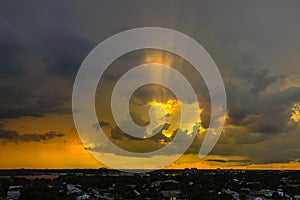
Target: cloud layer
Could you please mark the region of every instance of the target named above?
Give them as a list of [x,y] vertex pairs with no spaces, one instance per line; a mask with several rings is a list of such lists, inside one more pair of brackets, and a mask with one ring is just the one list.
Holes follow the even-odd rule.
[[63,133],[59,133],[52,131],[44,133],[34,133],[28,134],[30,133],[22,134],[17,133],[19,132],[8,130],[0,129],[0,140],[2,140],[5,142],[44,142],[48,140],[65,136]]

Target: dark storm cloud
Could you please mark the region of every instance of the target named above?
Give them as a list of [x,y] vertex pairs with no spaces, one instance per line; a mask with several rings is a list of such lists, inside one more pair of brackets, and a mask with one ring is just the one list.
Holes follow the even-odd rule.
[[242,127],[230,131],[226,131],[226,133],[222,134],[220,140],[215,147],[211,153],[211,155],[228,156],[236,155],[237,156],[245,156],[251,160],[252,160],[252,163],[262,164],[279,163],[285,163],[290,162],[299,158],[299,154],[300,150],[298,143],[299,139],[299,126],[294,126],[290,125],[292,126],[287,127],[284,133],[271,134],[257,133],[250,132],[246,130]]
[[[169,142],[171,140],[170,138],[166,138],[162,133],[162,131],[159,131],[158,133],[151,137],[146,139],[142,138],[137,138],[127,134],[118,127],[113,127],[107,122],[104,123],[109,125],[111,128],[107,134],[109,137],[111,142],[112,142],[119,147],[127,151],[131,152],[142,153],[151,152],[163,146],[160,142],[161,140],[165,140],[165,142]],[[97,152],[111,152],[111,150],[107,145],[103,144],[104,145],[97,145],[93,147],[84,148],[90,151]],[[167,129],[170,125],[166,124],[156,128],[160,130],[163,129]],[[108,125],[103,126],[108,128]],[[129,155],[127,154],[123,154],[127,156]],[[173,153],[175,152],[171,152],[169,153]]]
[[[147,141],[152,140],[150,141],[158,142],[162,140],[169,141],[173,140],[171,139],[173,138],[168,138],[162,134],[163,129],[164,130],[167,130],[169,127],[171,125],[166,123],[158,127],[154,130],[153,131],[155,134],[156,132],[158,133],[146,139],[141,138],[137,138],[129,135],[123,131],[118,127],[116,127],[112,128],[110,134],[112,139],[119,140],[126,139],[129,141],[135,141],[135,140],[139,141],[143,140],[147,142]],[[176,132],[177,130],[173,131]]]
[[[39,88],[43,91],[38,91],[37,86],[43,87],[44,81],[41,77],[36,79],[32,77],[30,71],[31,67],[34,63],[34,58],[35,54],[33,53],[34,45],[27,43],[29,42],[27,36],[25,35],[12,24],[0,18],[0,30],[1,28],[0,37],[0,75],[1,79],[0,88],[0,118],[13,118],[21,116],[39,116],[49,111],[55,112],[59,110],[56,105],[60,105],[66,100],[64,96],[58,95],[59,93],[49,89],[44,85],[45,88]],[[30,82],[34,80],[39,82]]]
[[131,137],[122,131],[119,127],[116,127],[112,129],[110,133],[111,134],[111,138],[113,139],[120,140],[126,138],[130,139],[134,139],[135,138]]
[[1,103],[0,112],[0,118],[4,119],[5,118],[16,118],[22,116],[34,116],[38,117],[43,115],[46,113],[56,113],[64,114],[72,112],[69,109],[61,107],[64,102],[69,99],[61,92],[56,91],[52,89],[52,91],[48,90],[44,88],[29,87],[25,85],[14,85],[12,86],[0,86],[0,105]]
[[71,31],[61,30],[49,30],[45,32],[41,39],[42,42],[41,45],[44,62],[48,64],[48,72],[57,73],[63,76],[71,76],[71,78],[74,78],[81,64],[88,53],[92,50],[95,45],[88,41],[80,37],[73,34]]
[[235,70],[235,73],[242,79],[247,81],[251,88],[250,91],[255,95],[265,90],[269,85],[277,80],[277,78],[278,77],[269,75],[269,70],[267,69],[259,69],[251,68],[251,65],[250,68],[243,68]]
[[44,133],[36,133],[28,134],[30,133],[23,134],[19,134],[19,133],[15,131],[9,130],[0,129],[0,140],[2,140],[5,142],[15,142],[19,141],[26,142],[41,142],[49,140],[56,138],[63,137],[64,135],[64,134],[52,131]]
[[13,25],[1,18],[1,15],[0,17],[0,31],[1,29],[0,36],[0,53],[1,57],[0,62],[0,74],[1,76],[12,75],[16,76],[20,75],[25,72],[24,71],[24,66],[22,63],[22,59],[25,53],[24,50],[26,49],[26,45],[24,41],[24,37]]
[[294,87],[279,91],[275,93],[262,95],[260,96],[251,94],[251,88],[242,88],[233,87],[227,90],[228,98],[229,109],[229,113],[230,119],[227,121],[232,124],[245,126],[250,130],[255,132],[268,133],[279,133],[285,130],[290,117],[289,109],[295,102],[300,101],[300,88]]
[[170,99],[176,99],[175,95],[174,94],[170,92],[170,90],[163,86],[156,84],[149,84],[148,86],[142,87],[135,91],[131,98],[133,104],[138,105],[145,105],[150,102],[154,100],[155,98],[159,97],[163,100],[161,101],[164,102]]
[[110,123],[104,121],[100,121],[99,124],[101,127],[109,127],[110,128],[111,127]]
[[[57,21],[54,24],[50,23],[58,18],[51,18],[47,19],[47,23],[37,19],[30,24],[33,26],[38,26],[38,28],[30,28],[23,25],[27,23],[27,18],[22,21],[20,17],[24,14],[21,10],[16,18],[9,13],[5,17],[6,19],[0,17],[0,75],[1,79],[0,88],[0,119],[15,118],[25,116],[35,116],[39,117],[49,113],[55,113],[62,114],[71,113],[71,109],[63,105],[71,100],[72,83],[76,73],[83,59],[93,46],[86,40],[75,34]],[[28,18],[32,17],[33,13],[25,13]],[[3,5],[2,10],[3,8],[8,5]]]

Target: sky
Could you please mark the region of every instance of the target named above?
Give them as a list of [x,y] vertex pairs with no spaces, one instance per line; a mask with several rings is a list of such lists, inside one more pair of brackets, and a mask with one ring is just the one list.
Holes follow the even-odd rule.
[[[77,72],[84,59],[92,49],[110,36],[129,29],[141,27],[163,27],[179,31],[191,37],[203,46],[215,62],[223,78],[227,97],[227,112],[225,125],[221,136],[212,151],[205,158],[198,158],[198,152],[209,125],[211,104],[208,91],[204,81],[189,62],[169,52],[152,49],[139,50],[125,54],[113,62],[105,72],[98,85],[95,106],[99,123],[94,129],[101,127],[113,143],[126,150],[138,153],[152,151],[170,143],[176,132],[181,136],[183,141],[192,133],[196,134],[195,140],[182,156],[165,168],[177,168],[196,167],[205,169],[226,168],[259,169],[300,169],[300,25],[300,2],[296,0],[282,0],[201,1],[158,0],[148,1],[129,0],[125,1],[98,0],[84,1],[77,0],[71,1],[8,1],[0,0],[0,168],[97,168],[105,166],[95,158],[93,152],[104,151],[101,145],[84,146],[75,127],[72,114],[72,90]],[[114,86],[122,75],[135,66],[152,62],[167,65],[182,73],[190,82],[195,91],[198,102],[178,102],[175,95],[168,89],[159,85],[147,85],[136,90],[130,101],[131,118],[139,125],[148,125],[150,119],[148,111],[151,106],[155,108],[151,116],[158,120],[157,126],[149,127],[145,140],[133,138],[122,131],[116,124],[111,113],[110,98]],[[178,128],[180,109],[179,104],[185,108],[199,111],[198,127],[190,126]],[[154,70],[150,75],[157,76],[171,81],[172,77]],[[112,160],[121,162],[116,155],[110,155]],[[156,128],[162,129],[155,135],[151,135]],[[159,121],[162,116],[167,117],[164,121]]]

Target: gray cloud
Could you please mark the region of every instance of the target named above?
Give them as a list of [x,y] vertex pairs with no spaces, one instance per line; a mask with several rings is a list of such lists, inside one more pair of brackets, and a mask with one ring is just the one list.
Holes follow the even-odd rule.
[[242,125],[246,127],[250,130],[255,132],[266,133],[278,133],[283,132],[286,128],[287,123],[290,117],[290,107],[296,102],[300,100],[300,87],[296,87],[290,88],[280,91],[280,90],[273,93],[269,93],[265,91],[262,95],[252,95],[251,88],[232,86],[227,89],[229,113],[230,120],[229,118],[228,123],[238,125]]
[[[157,142],[161,141],[159,140],[164,140],[167,142],[172,140],[172,138],[168,138],[162,134],[163,129],[164,130],[167,130],[170,125],[166,123],[165,124],[158,127],[152,132],[157,132],[157,134],[153,135],[153,136],[146,139],[140,138],[138,138],[131,136],[124,132],[118,127],[116,127],[112,128],[110,134],[111,134],[111,138],[117,140],[125,139],[129,141],[144,141],[146,142],[151,140]],[[177,130],[173,131],[176,132]],[[161,131],[158,131],[159,130]]]
[[11,24],[0,17],[0,29],[2,30],[0,34],[0,53],[1,57],[0,62],[0,75],[11,75],[18,76],[22,75],[25,71],[24,65],[22,63],[23,57],[25,53],[24,50],[26,49],[26,45],[27,45],[24,40],[24,35],[21,34],[18,29]]
[[234,71],[237,73],[237,76],[242,79],[247,81],[251,89],[249,90],[255,95],[265,90],[269,85],[277,80],[277,77],[275,76],[270,76],[269,74],[269,70],[267,69],[259,69],[251,68],[254,66],[249,66],[251,67],[243,67]]
[[73,79],[74,79],[78,69],[86,56],[92,49],[96,45],[91,42],[80,37],[71,32],[71,31],[60,28],[55,30],[56,31],[50,30],[45,30],[45,32],[41,34],[41,52],[43,55],[43,60],[47,65],[47,72],[59,74],[59,75],[71,77]]
[[0,84],[0,119],[11,118],[15,118],[23,116],[41,116],[47,113],[56,113],[63,114],[71,112],[71,108],[67,108],[63,105],[71,99],[72,83],[76,73],[84,57],[92,47],[90,43],[71,32],[61,27],[54,30],[47,31],[42,29],[32,33],[33,30],[26,32],[20,29],[14,24],[0,18],[0,26],[1,30],[0,35],[0,76],[2,80]]
[[236,155],[237,156],[245,156],[251,160],[251,163],[261,164],[280,163],[287,163],[298,159],[300,150],[299,146],[297,142],[299,138],[299,128],[297,124],[291,125],[282,133],[272,134],[257,133],[247,131],[242,127],[238,128],[234,131],[227,131],[223,134],[221,136],[220,140],[215,147],[211,153],[211,155],[228,156]]
[[9,130],[0,129],[0,139],[4,141],[5,142],[15,142],[19,141],[26,142],[41,142],[64,136],[64,134],[53,131],[51,131],[44,133],[33,133],[19,134],[19,133],[15,131]]
[[217,159],[206,159],[205,161],[211,162],[226,163],[248,163],[252,161],[250,160],[246,160],[248,159],[242,160],[231,160]]

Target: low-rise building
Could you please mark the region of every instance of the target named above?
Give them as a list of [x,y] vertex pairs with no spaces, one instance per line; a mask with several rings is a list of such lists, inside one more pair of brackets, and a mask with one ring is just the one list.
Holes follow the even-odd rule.
[[11,186],[8,188],[7,195],[6,199],[9,200],[18,200],[20,198],[22,186]]

